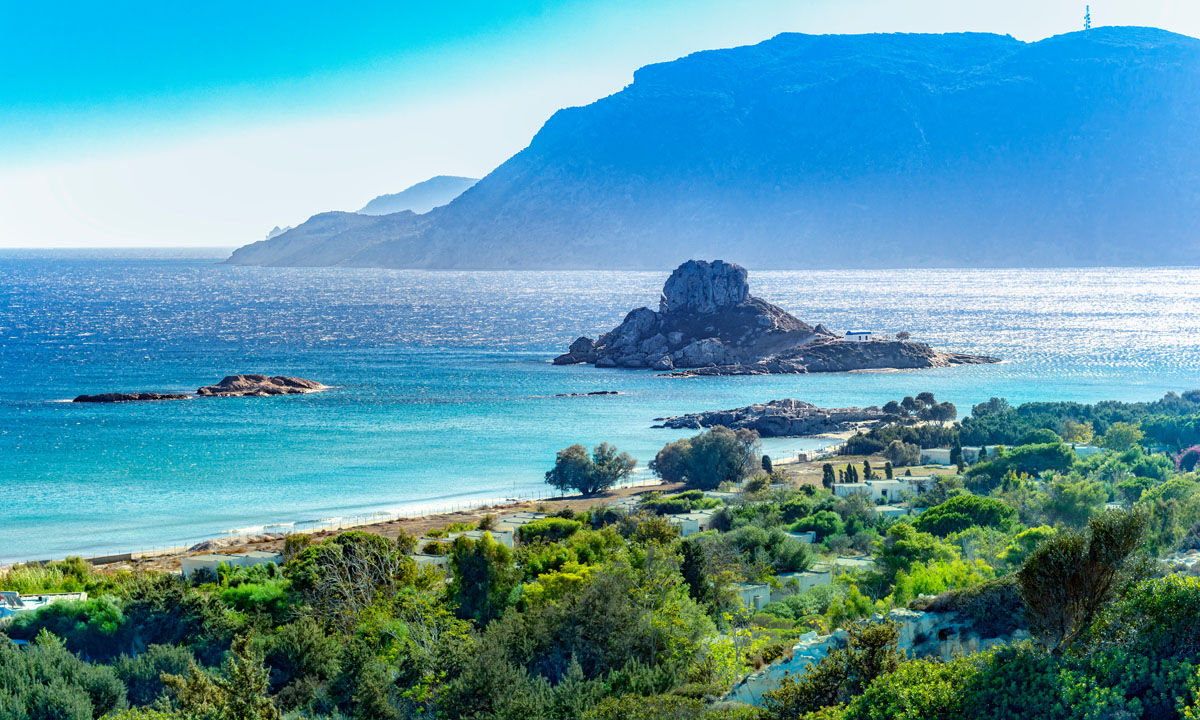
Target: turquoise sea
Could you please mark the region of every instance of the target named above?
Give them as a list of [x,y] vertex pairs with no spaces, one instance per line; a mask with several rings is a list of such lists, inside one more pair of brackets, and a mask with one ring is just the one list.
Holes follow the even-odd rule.
[[[299,528],[339,518],[450,507],[484,499],[548,495],[541,478],[557,450],[571,443],[613,442],[646,463],[663,443],[684,433],[650,428],[657,416],[792,397],[830,406],[875,404],[928,389],[963,410],[994,395],[1010,399],[1144,400],[1200,385],[1200,269],[751,271],[751,291],[809,321],[838,329],[905,330],[940,347],[1002,356],[1003,364],[923,371],[756,377],[671,379],[640,371],[551,366],[548,361],[579,334],[609,330],[634,306],[655,304],[666,273],[435,272],[349,269],[274,269],[222,266],[223,253],[0,251],[0,562],[178,546],[229,532]],[[296,374],[335,386],[331,391],[306,396],[91,405],[62,402],[82,393],[143,390],[190,391],[230,373]],[[811,440],[768,441],[766,451],[777,456],[820,443]],[[618,396],[554,398],[554,394],[618,389]]]

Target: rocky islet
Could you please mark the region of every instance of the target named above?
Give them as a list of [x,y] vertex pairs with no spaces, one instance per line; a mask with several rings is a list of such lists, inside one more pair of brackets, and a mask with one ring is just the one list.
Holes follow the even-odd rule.
[[927,344],[905,340],[876,340],[850,342],[820,324],[809,325],[773,304],[750,295],[746,269],[724,261],[689,260],[674,270],[663,287],[658,312],[644,306],[628,313],[620,325],[594,340],[582,335],[552,362],[559,365],[587,363],[597,367],[647,368],[680,375],[725,375],[828,372],[874,369],[910,369],[997,362],[996,358],[938,351]]

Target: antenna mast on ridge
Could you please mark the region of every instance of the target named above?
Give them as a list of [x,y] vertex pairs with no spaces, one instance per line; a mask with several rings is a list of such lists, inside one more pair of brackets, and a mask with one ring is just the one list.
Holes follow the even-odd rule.
[[1090,5],[1085,5],[1084,30],[1090,30],[1091,28]]

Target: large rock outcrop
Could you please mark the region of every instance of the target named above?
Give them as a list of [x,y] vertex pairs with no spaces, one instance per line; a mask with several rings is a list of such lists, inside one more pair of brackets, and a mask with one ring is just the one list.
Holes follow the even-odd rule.
[[258,374],[227,376],[215,385],[201,387],[197,391],[197,396],[208,397],[260,397],[276,395],[309,393],[324,390],[326,386],[318,382],[295,377],[279,376],[269,376]]
[[661,371],[682,370],[684,374],[749,374],[821,372],[863,369],[922,368],[973,362],[995,362],[990,358],[939,352],[922,343],[897,341],[849,343],[820,325],[811,326],[772,304],[749,294],[746,269],[723,261],[690,260],[676,268],[664,285],[657,312],[643,306],[628,313],[620,325],[594,340],[580,336],[563,355],[554,358],[555,365],[589,363],[601,367],[649,368]]
[[877,407],[829,409],[821,408],[813,404],[793,399],[785,399],[728,410],[712,411],[655,419],[662,424],[655,426],[677,429],[697,429],[721,426],[733,429],[753,429],[762,437],[787,437],[808,436],[856,428],[863,423],[875,423],[890,417]]

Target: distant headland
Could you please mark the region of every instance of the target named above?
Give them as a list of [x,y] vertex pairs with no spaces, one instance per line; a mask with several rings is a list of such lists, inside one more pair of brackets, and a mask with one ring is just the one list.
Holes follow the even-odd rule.
[[556,365],[588,363],[600,367],[649,368],[677,375],[728,375],[830,372],[870,369],[912,369],[998,362],[996,358],[935,350],[927,344],[908,340],[905,335],[895,339],[873,337],[868,331],[838,335],[820,324],[811,326],[775,305],[750,295],[745,268],[720,260],[712,261],[690,260],[677,267],[665,283],[657,312],[645,307],[633,309],[619,326],[594,340],[584,335],[571,343],[568,352],[553,359]]

